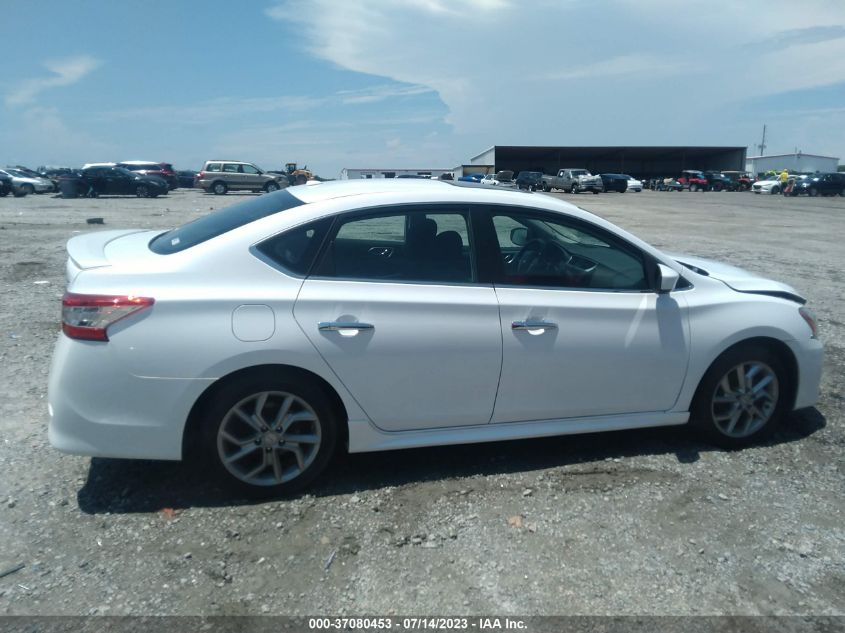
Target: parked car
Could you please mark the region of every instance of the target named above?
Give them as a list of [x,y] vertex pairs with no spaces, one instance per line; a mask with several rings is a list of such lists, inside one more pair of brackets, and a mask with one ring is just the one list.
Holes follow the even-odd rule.
[[466,182],[479,183],[484,178],[485,174],[479,173],[469,174],[463,175],[458,178],[458,181]]
[[692,192],[699,191],[706,191],[709,186],[708,180],[702,171],[694,170],[683,170],[681,176],[677,178],[677,182],[681,184],[682,188],[687,189]]
[[160,178],[166,182],[169,189],[174,189],[179,187],[178,178],[172,168],[172,165],[168,163],[158,163],[147,161],[124,161],[116,164],[116,166],[147,176]]
[[195,186],[195,182],[198,172],[191,170],[180,170],[176,172],[179,184],[179,187],[189,188],[193,188]]
[[214,474],[252,494],[290,493],[309,485],[339,450],[358,452],[687,424],[712,443],[734,449],[764,440],[790,411],[815,404],[822,370],[822,348],[814,318],[796,289],[714,261],[663,253],[609,222],[551,196],[527,196],[510,190],[392,179],[343,181],[287,189],[213,212],[171,231],[129,229],[91,232],[68,241],[67,291],[62,300],[62,329],[53,356],[48,386],[49,440],[60,451],[104,457],[178,460],[192,455],[205,457]]
[[288,182],[287,176],[280,174],[274,174],[266,172],[254,164],[240,161],[212,160],[206,162],[202,170],[197,174],[196,185],[210,193],[224,196],[229,190],[236,191],[271,192],[276,191],[287,186]]
[[0,197],[6,197],[11,193],[15,193],[15,189],[13,185],[12,177],[4,173],[0,173]]
[[636,179],[631,176],[627,174],[623,176],[627,179],[627,191],[642,192],[644,185],[643,181]]
[[521,190],[535,191],[544,189],[544,176],[542,172],[536,171],[520,171],[515,181],[517,188]]
[[579,168],[565,168],[559,170],[556,175],[548,176],[543,176],[544,184],[544,190],[548,192],[556,189],[560,189],[575,194],[585,191],[590,191],[594,194],[600,193],[604,190],[602,179],[598,176],[594,176],[587,169]]
[[715,171],[705,171],[704,175],[707,182],[707,190],[717,192],[730,190],[732,187],[732,182],[730,178],[721,172]]
[[68,167],[40,166],[37,170],[39,177],[45,178],[51,180],[54,185],[54,190],[58,191],[60,178],[64,176],[72,175],[77,172],[73,169]]
[[37,193],[50,193],[56,190],[52,181],[38,176],[32,177],[17,168],[5,167],[7,168],[0,169],[0,173],[5,174],[11,178],[13,186],[25,195]]
[[627,190],[628,184],[628,176],[620,174],[600,174],[599,176],[602,182],[604,192],[613,191],[623,193]]
[[138,197],[155,197],[168,194],[168,185],[164,180],[158,177],[145,175],[115,166],[103,166],[101,167],[90,167],[82,170],[78,177],[71,177],[66,180],[62,179],[62,193],[69,196],[73,195],[95,197],[101,195],[134,195]]
[[831,196],[840,195],[845,197],[845,173],[841,172],[832,172],[830,173],[821,173],[807,176],[796,181],[791,192],[793,196],[804,194],[814,197],[819,195],[826,196]]
[[489,174],[481,180],[481,184],[485,184],[506,187],[514,187],[513,175],[513,171],[506,170],[502,170],[494,174]]
[[759,180],[752,185],[752,191],[756,194],[770,194],[777,195],[782,193],[782,187],[779,175],[771,175],[762,180]]

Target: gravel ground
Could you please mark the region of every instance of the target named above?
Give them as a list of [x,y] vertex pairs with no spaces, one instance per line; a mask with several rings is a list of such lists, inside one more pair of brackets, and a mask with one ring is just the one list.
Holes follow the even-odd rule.
[[206,481],[203,474],[179,463],[123,461],[64,456],[49,448],[46,436],[46,383],[51,351],[56,338],[67,238],[89,228],[84,219],[103,216],[106,227],[170,227],[242,198],[179,190],[162,199],[65,200],[46,196],[0,199],[0,274],[3,306],[0,323],[0,572],[23,562],[24,568],[0,579],[0,614],[439,614],[845,614],[845,518],[843,514],[843,412],[845,216],[845,198],[788,198],[735,193],[641,193],[564,196],[638,234],[659,247],[727,261],[793,284],[808,297],[819,318],[827,349],[819,407],[797,413],[769,444],[734,453],[713,450],[687,437],[682,428],[346,456],[310,494],[292,500],[255,503],[227,496]]

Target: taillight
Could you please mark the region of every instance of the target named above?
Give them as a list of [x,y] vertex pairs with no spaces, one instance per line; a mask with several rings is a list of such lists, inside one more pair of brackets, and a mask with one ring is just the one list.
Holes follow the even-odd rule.
[[72,293],[68,292],[64,296],[62,302],[62,330],[68,337],[81,340],[108,341],[107,328],[118,321],[138,311],[153,305],[154,298],[133,296],[93,295]]
[[205,175],[203,171],[201,171],[194,177],[197,179],[204,179],[205,177]]

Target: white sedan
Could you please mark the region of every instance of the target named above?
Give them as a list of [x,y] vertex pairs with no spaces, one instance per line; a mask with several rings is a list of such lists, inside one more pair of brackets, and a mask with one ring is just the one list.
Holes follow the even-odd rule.
[[753,183],[752,190],[755,194],[772,194],[776,195],[782,192],[781,180],[779,175],[773,175],[761,180],[759,180]]
[[67,290],[49,381],[50,442],[61,451],[92,456],[177,460],[194,453],[206,457],[222,479],[249,491],[277,494],[299,490],[315,478],[338,450],[359,452],[637,428],[690,424],[714,444],[739,448],[766,437],[790,411],[816,403],[823,352],[812,314],[793,288],[724,264],[663,253],[603,219],[551,196],[433,181],[384,179],[299,186],[244,201],[169,231],[109,230],[76,236],[68,242]]
[[627,190],[625,191],[641,193],[643,189],[643,184],[641,180],[636,179],[629,175],[624,175],[628,179]]

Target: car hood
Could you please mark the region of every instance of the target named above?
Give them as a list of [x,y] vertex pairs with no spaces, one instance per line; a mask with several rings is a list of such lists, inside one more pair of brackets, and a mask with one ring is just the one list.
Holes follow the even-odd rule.
[[685,267],[690,267],[696,272],[721,281],[736,291],[750,293],[777,296],[795,301],[802,304],[807,301],[794,288],[784,283],[758,276],[741,268],[713,260],[680,254],[666,254]]

